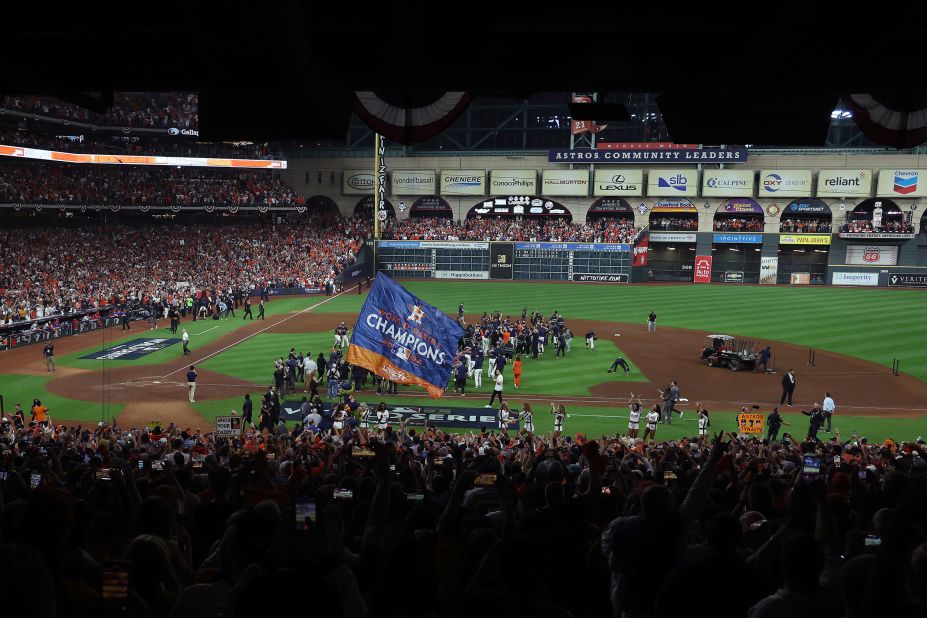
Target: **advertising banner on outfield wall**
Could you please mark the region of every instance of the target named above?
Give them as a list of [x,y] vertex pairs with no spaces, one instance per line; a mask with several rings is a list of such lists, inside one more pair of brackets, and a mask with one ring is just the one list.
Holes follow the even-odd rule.
[[761,259],[759,283],[765,285],[773,285],[777,283],[778,267],[778,256],[762,256]]
[[593,195],[598,196],[643,196],[643,170],[617,169],[607,169],[597,168],[594,174],[594,186]]
[[546,169],[542,171],[542,195],[567,196],[587,196],[589,193],[589,173],[587,169],[566,170]]
[[896,272],[889,272],[888,285],[891,287],[912,287],[927,288],[927,274],[919,274]]
[[670,169],[668,170],[649,170],[648,175],[647,196],[696,196],[698,191],[698,169]]
[[490,264],[489,279],[513,279],[514,243],[510,242],[496,242],[490,244]]
[[436,195],[435,170],[396,170],[392,172],[391,181],[391,191],[392,195]]
[[824,201],[816,198],[808,198],[800,200],[795,200],[789,203],[785,208],[783,216],[805,214],[813,215],[820,214],[830,214],[831,210]]
[[486,170],[443,170],[439,173],[441,178],[440,185],[440,191],[441,195],[485,195],[486,174]]
[[745,163],[749,155],[746,147],[729,147],[727,148],[702,148],[694,149],[688,148],[654,149],[649,148],[612,150],[603,148],[597,149],[576,148],[572,149],[552,149],[548,151],[548,161],[562,163],[579,162],[594,163],[679,164],[696,164]]
[[587,218],[606,217],[621,213],[625,213],[633,215],[634,209],[626,200],[615,197],[605,197],[595,200],[587,211]]
[[695,205],[689,200],[684,198],[670,199],[659,200],[652,208],[652,213],[678,213],[682,212],[689,213],[697,213],[698,211]]
[[927,170],[908,170],[880,170],[877,185],[876,195],[880,197],[921,197],[927,195]]
[[345,195],[372,195],[374,190],[374,174],[367,170],[345,170],[343,173],[343,182],[342,193]]
[[481,280],[489,278],[489,273],[485,271],[460,271],[438,270],[434,270],[434,279],[458,279]]
[[845,272],[840,271],[832,273],[832,285],[876,286],[878,286],[879,272]]
[[855,169],[853,170],[822,170],[818,172],[817,193],[818,197],[869,197],[871,192],[872,172],[868,170]]
[[574,273],[572,277],[572,281],[577,282],[615,283],[628,283],[628,274],[590,274]]
[[490,170],[490,195],[494,196],[499,195],[533,195],[537,194],[537,172],[533,169],[524,170],[496,169]]
[[657,243],[694,243],[697,239],[697,233],[668,232],[650,232],[650,242]]
[[694,277],[693,281],[696,283],[709,283],[711,278],[712,262],[712,256],[697,256],[695,260]]
[[886,245],[854,244],[847,245],[846,258],[846,264],[863,265],[897,265],[898,246]]
[[788,234],[784,233],[779,235],[779,245],[831,245],[831,234]]
[[763,240],[763,234],[732,233],[715,233],[713,236],[713,243],[718,244],[762,244]]
[[755,170],[707,170],[703,172],[702,187],[702,195],[716,197],[751,197],[753,193]]
[[813,187],[811,170],[761,170],[759,176],[759,183],[758,196],[763,197],[802,197],[811,195]]

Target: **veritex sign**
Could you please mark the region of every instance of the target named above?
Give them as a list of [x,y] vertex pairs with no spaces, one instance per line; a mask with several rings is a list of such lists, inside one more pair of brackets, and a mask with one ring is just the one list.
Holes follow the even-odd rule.
[[888,280],[888,285],[894,287],[922,287],[927,288],[927,273],[923,274],[914,274],[895,272],[890,272]]

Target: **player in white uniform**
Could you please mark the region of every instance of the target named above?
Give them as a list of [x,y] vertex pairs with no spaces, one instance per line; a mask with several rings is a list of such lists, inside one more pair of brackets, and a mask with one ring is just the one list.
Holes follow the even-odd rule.
[[565,407],[562,405],[557,406],[555,403],[551,403],[551,412],[554,416],[554,431],[556,435],[560,435],[563,430],[563,424],[566,414]]
[[707,437],[710,424],[709,414],[708,410],[702,408],[701,403],[698,401],[696,408],[698,423],[698,429],[700,438]]
[[643,439],[645,442],[648,438],[655,439],[655,436],[658,422],[660,421],[661,415],[660,409],[658,405],[654,405],[646,417],[646,424]]
[[630,438],[635,439],[639,436],[639,427],[641,415],[642,405],[638,396],[636,403],[632,399],[636,396],[631,392],[631,398],[629,398],[629,411],[628,434]]
[[381,431],[385,431],[388,425],[390,416],[389,412],[386,408],[385,404],[380,404],[376,413],[377,429]]
[[533,413],[530,403],[524,403],[523,408],[521,415],[523,419],[525,432],[534,434]]

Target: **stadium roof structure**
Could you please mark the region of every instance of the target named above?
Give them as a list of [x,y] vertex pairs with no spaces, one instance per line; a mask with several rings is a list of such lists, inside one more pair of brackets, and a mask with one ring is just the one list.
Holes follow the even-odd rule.
[[73,2],[36,15],[28,2],[4,6],[7,52],[0,61],[0,94],[48,94],[75,101],[88,92],[197,90],[200,94],[201,135],[206,139],[282,139],[344,137],[356,91],[375,91],[389,100],[427,101],[446,91],[522,98],[539,91],[632,91],[661,93],[660,108],[676,142],[690,143],[755,143],[821,144],[836,100],[849,93],[885,93],[918,100],[923,86],[904,77],[916,71],[927,25],[883,5],[862,17],[847,5],[785,1],[763,6],[759,13],[743,10],[743,4],[590,3],[589,7],[472,2],[454,6],[413,0],[379,4],[282,2],[187,2],[167,0],[132,14],[125,3],[102,1],[89,8]]

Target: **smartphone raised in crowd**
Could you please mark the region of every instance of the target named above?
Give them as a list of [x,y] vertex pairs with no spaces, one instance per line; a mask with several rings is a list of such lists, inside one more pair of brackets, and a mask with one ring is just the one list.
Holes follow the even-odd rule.
[[361,448],[357,449],[352,449],[352,456],[360,458],[372,458],[376,455],[373,450],[365,448]]
[[103,565],[102,587],[101,594],[102,598],[107,599],[127,599],[129,590],[129,563],[126,561],[112,560],[106,560]]
[[32,471],[30,478],[30,486],[32,490],[38,488],[42,481],[42,473],[37,471]]
[[877,546],[881,546],[881,539],[878,535],[867,535],[865,540],[864,545],[868,547]]
[[419,502],[423,501],[424,497],[424,493],[408,493],[407,496],[407,501],[412,502]]
[[316,504],[313,499],[305,496],[301,496],[296,499],[295,506],[295,519],[298,530],[307,530],[306,519],[308,518],[311,522],[316,522]]
[[475,485],[481,487],[492,487],[496,485],[497,479],[497,475],[492,473],[485,473],[478,475],[474,482]]
[[821,459],[819,456],[811,455],[805,455],[803,462],[803,470],[802,475],[805,480],[813,480],[818,478],[820,474],[821,464]]
[[339,500],[351,500],[353,497],[353,490],[349,489],[339,488],[335,488],[333,494],[334,499]]

